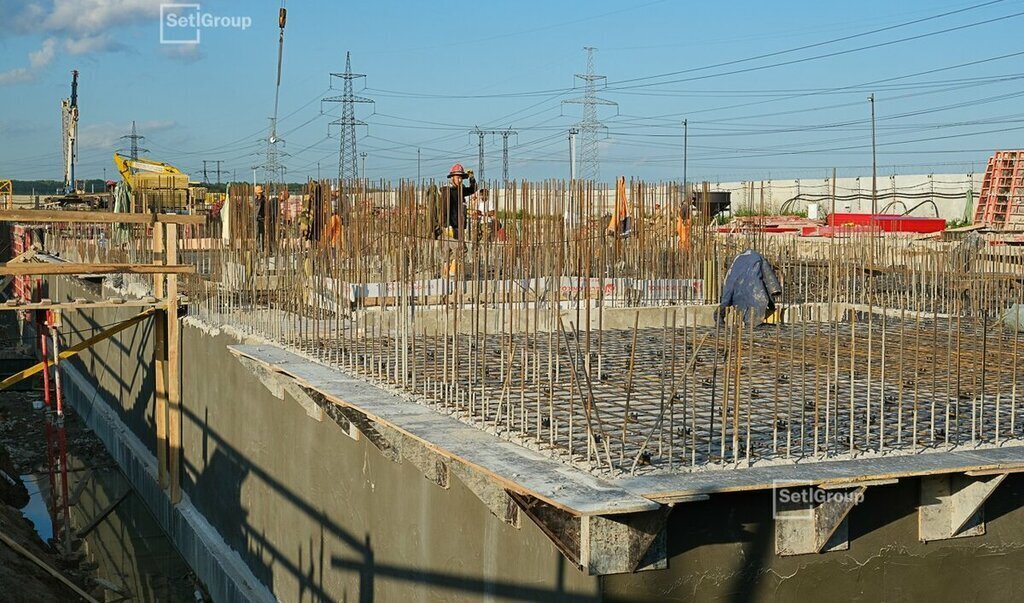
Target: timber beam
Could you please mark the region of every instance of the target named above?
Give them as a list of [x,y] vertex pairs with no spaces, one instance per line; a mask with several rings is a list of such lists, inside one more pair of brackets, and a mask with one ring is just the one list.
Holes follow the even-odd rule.
[[113,223],[152,224],[156,223],[171,224],[206,224],[206,215],[192,215],[137,213],[103,212],[53,210],[18,209],[2,209],[0,213],[0,222],[45,223]]
[[102,263],[42,262],[23,262],[15,264],[11,263],[0,264],[0,275],[24,276],[33,275],[90,275],[122,273],[141,274],[194,274],[196,270],[195,266],[187,265],[166,265]]
[[[105,300],[93,301],[78,299],[61,302],[44,299],[37,302],[23,302],[13,299],[0,305],[0,311],[21,311],[44,310],[77,311],[119,308],[137,308],[164,307],[170,302],[166,299],[148,298],[138,299],[110,298]],[[187,303],[188,299],[184,296],[179,296],[179,304]]]

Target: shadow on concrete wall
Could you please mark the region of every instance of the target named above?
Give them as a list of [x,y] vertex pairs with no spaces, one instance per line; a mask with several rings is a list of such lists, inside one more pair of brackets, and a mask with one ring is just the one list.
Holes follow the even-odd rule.
[[[151,450],[155,449],[155,423],[153,397],[155,382],[152,345],[154,329],[152,319],[148,319],[99,344],[97,348],[72,359],[73,364],[94,382],[99,375],[105,395],[121,403],[112,405],[114,411],[144,443]],[[133,313],[124,313],[109,321],[100,321],[83,313],[67,313],[64,319],[75,333],[75,340],[80,341],[133,316]]]
[[[343,527],[260,467],[252,463],[236,448],[210,427],[206,416],[200,417],[186,408],[183,414],[191,429],[201,430],[205,469],[201,469],[184,459],[185,474],[195,476],[193,484],[186,487],[195,506],[203,512],[230,546],[239,552],[256,577],[273,591],[274,571],[283,569],[299,583],[298,600],[348,600],[355,596],[359,602],[374,602],[375,587],[380,580],[408,582],[417,588],[434,589],[471,600],[486,596],[515,600],[544,602],[595,601],[600,599],[565,590],[565,571],[578,572],[558,556],[557,582],[552,588],[508,581],[492,580],[446,572],[428,571],[409,565],[383,564],[376,561],[371,535],[365,532],[360,538]],[[261,500],[261,504],[288,505],[292,508],[281,512],[294,515],[295,510],[320,525],[319,544],[310,540],[306,549],[293,554],[282,550],[255,526],[248,523],[249,511],[241,501],[243,485],[248,479],[258,479],[275,493],[276,500]],[[330,554],[329,569],[358,574],[358,593],[328,592],[324,586],[325,558],[325,538],[328,534],[337,539],[353,552],[348,556]]]

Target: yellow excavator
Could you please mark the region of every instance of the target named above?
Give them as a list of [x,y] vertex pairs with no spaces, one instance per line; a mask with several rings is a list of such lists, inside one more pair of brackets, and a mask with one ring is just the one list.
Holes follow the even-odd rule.
[[143,158],[134,159],[114,153],[113,160],[125,184],[131,192],[132,206],[128,211],[135,212],[144,212],[155,211],[159,212],[190,213],[204,208],[208,189],[190,181],[188,176],[175,166],[166,163]]

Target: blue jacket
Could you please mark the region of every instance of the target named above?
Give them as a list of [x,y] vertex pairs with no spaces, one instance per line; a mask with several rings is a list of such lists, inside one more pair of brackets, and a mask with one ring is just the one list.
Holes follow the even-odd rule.
[[740,310],[748,326],[755,326],[762,323],[766,315],[775,308],[774,297],[782,293],[782,288],[777,276],[770,263],[760,254],[748,248],[735,258],[726,276],[717,319],[722,321],[729,306],[733,306]]

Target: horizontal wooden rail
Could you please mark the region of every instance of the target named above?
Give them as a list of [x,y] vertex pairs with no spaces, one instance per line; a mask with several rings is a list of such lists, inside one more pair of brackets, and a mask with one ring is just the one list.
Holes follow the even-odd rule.
[[[131,318],[119,323],[88,338],[79,343],[59,352],[59,356],[61,360],[69,358],[97,343],[135,325],[156,313],[156,308],[150,308]],[[12,375],[0,383],[0,390],[4,390],[17,383],[42,371],[44,367],[44,363],[40,362],[32,366]],[[48,363],[52,366],[52,360]]]
[[206,224],[206,216],[202,215],[157,214],[147,213],[126,213],[52,210],[18,209],[6,210],[0,209],[0,222],[76,223],[122,223],[145,224],[161,223],[174,224]]
[[195,267],[190,265],[158,265],[136,264],[96,263],[51,263],[34,263],[0,264],[0,276],[7,275],[19,276],[36,275],[65,275],[126,273],[137,274],[192,274],[196,272]]

